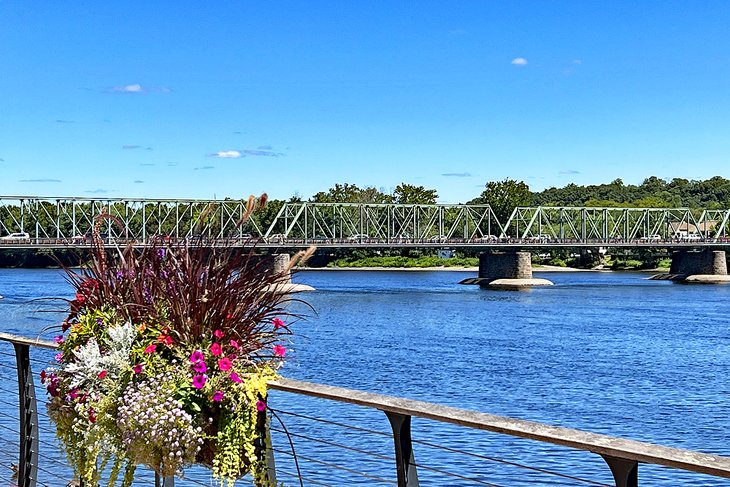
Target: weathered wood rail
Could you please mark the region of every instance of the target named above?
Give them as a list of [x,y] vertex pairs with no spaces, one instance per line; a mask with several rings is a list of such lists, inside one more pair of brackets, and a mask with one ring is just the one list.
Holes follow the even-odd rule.
[[[274,390],[382,410],[389,419],[393,432],[398,487],[418,487],[418,474],[414,459],[410,425],[412,416],[474,429],[558,445],[599,455],[606,461],[613,475],[617,487],[638,487],[638,464],[652,464],[730,479],[730,457],[715,455],[556,426],[420,401],[327,385],[282,378],[268,384]],[[18,487],[35,487],[36,469],[38,465],[37,424],[33,379],[29,358],[29,347],[56,348],[55,342],[0,333],[0,341],[10,342],[15,350],[18,372],[20,423]],[[157,479],[157,485],[174,486],[173,479]]]

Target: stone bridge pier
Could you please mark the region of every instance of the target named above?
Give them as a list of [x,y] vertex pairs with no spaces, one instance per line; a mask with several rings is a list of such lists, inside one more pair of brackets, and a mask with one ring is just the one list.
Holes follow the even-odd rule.
[[271,291],[286,294],[295,292],[310,291],[315,290],[310,286],[291,282],[291,272],[289,268],[290,260],[290,255],[282,253],[261,256],[264,266],[273,273],[282,275],[282,280],[277,284],[273,285]]
[[519,288],[552,284],[550,280],[534,278],[532,273],[531,256],[530,252],[514,251],[512,252],[486,252],[481,254],[479,258],[479,273],[477,278],[472,278],[461,281],[462,284],[476,284],[482,286],[505,288]]
[[702,249],[704,250],[678,250],[673,252],[670,273],[673,280],[691,283],[715,283],[730,282],[730,275],[728,277],[726,252],[721,250]]

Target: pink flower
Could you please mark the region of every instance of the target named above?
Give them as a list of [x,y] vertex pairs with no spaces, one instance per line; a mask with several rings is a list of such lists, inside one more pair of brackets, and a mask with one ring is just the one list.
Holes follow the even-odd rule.
[[227,371],[231,369],[232,365],[232,363],[230,359],[226,357],[225,357],[218,360],[218,366],[221,371]]
[[266,408],[266,403],[260,400],[258,400],[256,404],[256,407],[257,411],[261,412],[265,410]]
[[207,371],[207,367],[205,363],[206,362],[201,361],[193,363],[192,365],[192,369],[196,372],[201,373],[201,374],[206,372]]
[[57,354],[54,357],[57,362],[61,362],[63,359],[63,354],[62,352]]
[[277,317],[272,320],[272,324],[274,325],[274,329],[277,329],[286,327],[286,324],[281,319]]
[[227,313],[226,319],[230,320],[231,319],[233,318],[233,315],[229,313],[228,315]]
[[206,376],[204,375],[197,375],[193,377],[192,382],[193,386],[197,389],[202,389],[204,386],[206,382]]
[[220,356],[222,353],[222,348],[220,344],[215,342],[211,345],[210,350],[213,356]]
[[275,345],[273,348],[274,355],[278,357],[284,357],[286,353],[286,349],[284,346],[280,345]]
[[107,375],[107,371],[106,370],[102,370],[98,375],[99,380],[100,379],[104,379]]
[[195,350],[190,356],[189,360],[193,363],[198,362],[204,360],[204,356],[203,352],[199,350]]
[[155,352],[156,350],[156,345],[154,344],[150,344],[152,345],[148,345],[144,350],[144,352],[150,354]]
[[214,402],[219,402],[223,399],[224,395],[224,392],[219,390],[216,390],[214,393],[212,398]]
[[240,346],[236,340],[230,340],[230,346],[236,350],[240,350]]
[[241,383],[242,381],[242,380],[238,375],[236,372],[231,372],[230,377],[233,382],[237,383]]
[[64,339],[62,335],[58,335],[60,336],[55,336],[53,339],[54,342],[58,344],[62,344],[64,341]]
[[221,330],[215,330],[213,334],[214,334],[215,337],[219,339],[223,337],[224,334],[223,333]]
[[133,370],[136,375],[137,374],[141,373],[143,369],[143,364],[138,364],[133,367]]

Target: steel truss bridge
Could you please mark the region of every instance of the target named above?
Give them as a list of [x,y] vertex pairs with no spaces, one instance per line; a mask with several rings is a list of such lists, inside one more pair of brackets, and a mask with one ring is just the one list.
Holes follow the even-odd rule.
[[499,222],[489,205],[410,205],[355,203],[272,203],[243,224],[241,220],[246,211],[247,200],[221,200],[41,197],[0,196],[0,247],[56,248],[90,246],[90,232],[99,214],[109,215],[101,221],[100,234],[109,243],[146,245],[157,239],[176,240],[195,238],[210,245],[255,243],[260,247],[301,247],[313,244],[323,247],[555,247],[667,247],[730,246],[730,210],[703,210],[684,208],[661,208],[524,207],[515,209],[507,222]]

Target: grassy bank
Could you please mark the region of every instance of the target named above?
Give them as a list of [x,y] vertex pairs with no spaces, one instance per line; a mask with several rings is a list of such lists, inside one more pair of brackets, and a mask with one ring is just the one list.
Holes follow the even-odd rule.
[[349,267],[353,268],[368,267],[407,268],[448,267],[471,267],[478,266],[478,258],[458,258],[442,259],[435,256],[408,257],[398,256],[374,256],[358,259],[340,259],[330,262],[326,267],[344,268]]

